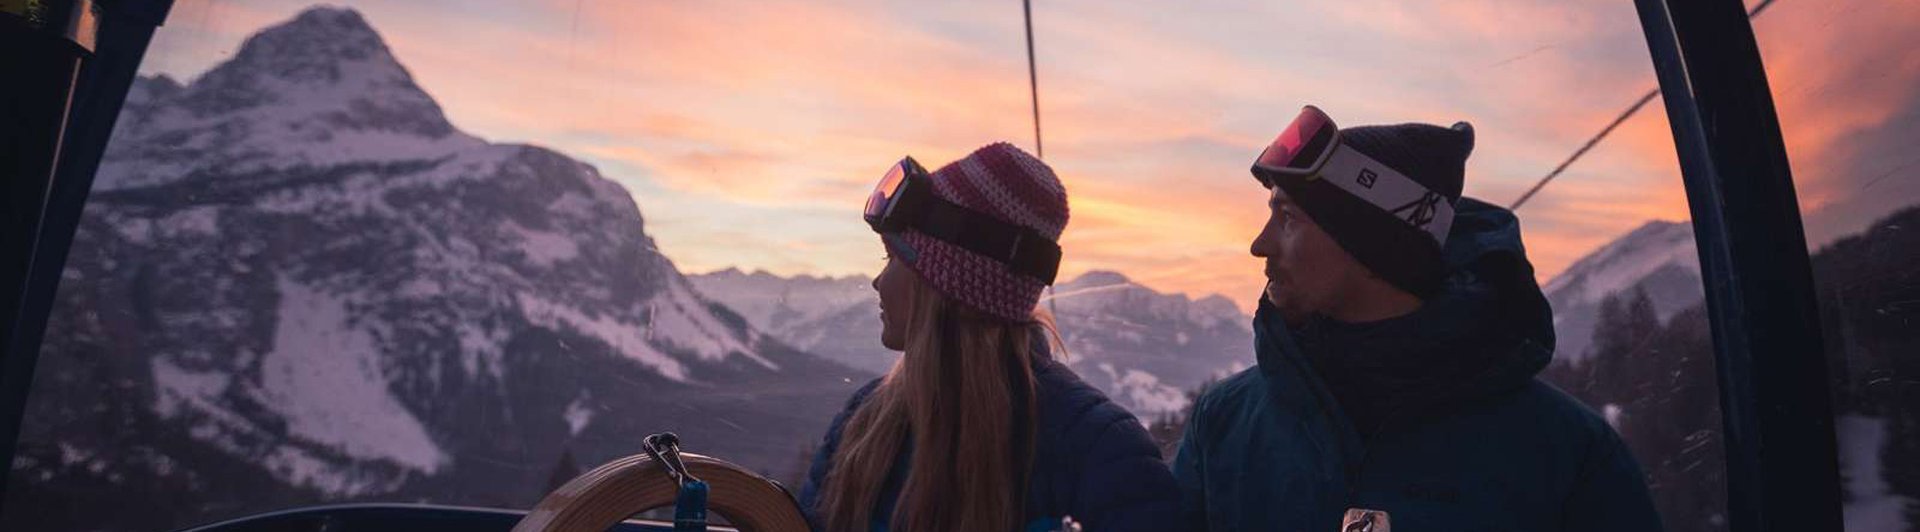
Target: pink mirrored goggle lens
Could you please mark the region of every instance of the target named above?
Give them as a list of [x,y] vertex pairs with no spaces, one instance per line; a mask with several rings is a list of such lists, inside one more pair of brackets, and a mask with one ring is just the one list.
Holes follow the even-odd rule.
[[867,200],[864,215],[870,218],[877,218],[885,214],[889,205],[903,182],[906,175],[905,160],[892,167],[879,182]]
[[1313,106],[1306,106],[1291,124],[1277,136],[1256,161],[1257,165],[1276,170],[1302,172],[1311,171],[1313,166],[1331,146],[1337,127],[1323,111]]

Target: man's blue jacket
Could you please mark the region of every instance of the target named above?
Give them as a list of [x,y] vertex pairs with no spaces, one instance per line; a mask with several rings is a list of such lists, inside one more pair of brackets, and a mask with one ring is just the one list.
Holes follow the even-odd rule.
[[1173,466],[1183,497],[1183,520],[1191,529],[1213,531],[1336,531],[1349,507],[1386,511],[1393,531],[1660,531],[1643,473],[1618,436],[1602,418],[1567,395],[1533,378],[1552,358],[1552,315],[1526,260],[1516,218],[1504,209],[1462,198],[1446,249],[1450,280],[1412,315],[1357,326],[1316,319],[1291,327],[1264,298],[1254,320],[1257,365],[1214,386],[1196,402]]

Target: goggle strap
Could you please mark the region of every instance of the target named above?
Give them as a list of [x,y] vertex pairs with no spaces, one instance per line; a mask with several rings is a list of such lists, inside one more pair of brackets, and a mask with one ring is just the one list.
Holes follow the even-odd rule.
[[910,226],[932,237],[1005,264],[1017,273],[1029,275],[1051,285],[1055,280],[1062,253],[1057,243],[1031,228],[1005,222],[938,198],[925,204]]
[[1454,218],[1454,207],[1447,197],[1429,189],[1401,173],[1365,154],[1342,144],[1337,145],[1317,174],[1326,181],[1392,215],[1404,223],[1427,234],[1443,247]]
[[909,263],[913,263],[918,261],[919,252],[898,233],[892,232],[887,233],[881,233],[884,242],[893,257],[897,257]]

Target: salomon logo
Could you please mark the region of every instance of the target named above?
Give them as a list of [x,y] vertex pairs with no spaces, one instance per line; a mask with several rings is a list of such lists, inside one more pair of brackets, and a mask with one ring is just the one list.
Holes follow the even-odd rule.
[[1377,180],[1377,175],[1373,170],[1363,168],[1360,172],[1357,180],[1360,185],[1371,190]]

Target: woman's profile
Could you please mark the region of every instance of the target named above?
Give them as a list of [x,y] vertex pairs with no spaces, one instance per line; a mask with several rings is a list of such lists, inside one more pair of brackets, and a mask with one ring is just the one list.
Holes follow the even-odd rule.
[[830,428],[799,499],[814,527],[821,530],[978,531],[1051,530],[1066,516],[1096,531],[1177,530],[1178,498],[1171,476],[1139,421],[1053,359],[1051,319],[1035,310],[1042,291],[1054,279],[1061,254],[1057,241],[1068,220],[1067,192],[1049,167],[1009,144],[992,144],[930,174],[909,157],[889,170],[868,201],[865,216],[887,250],[887,264],[873,282],[882,306],[883,345],[905,353],[886,375],[857,391]]

